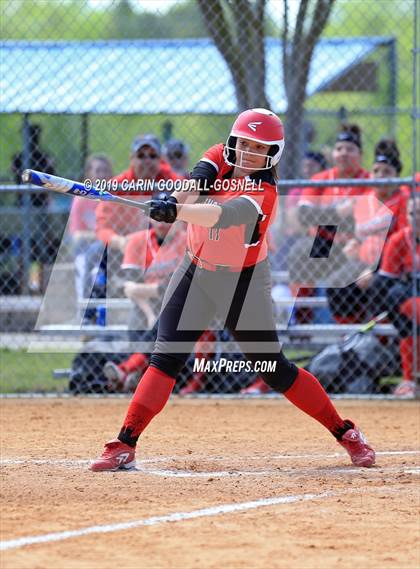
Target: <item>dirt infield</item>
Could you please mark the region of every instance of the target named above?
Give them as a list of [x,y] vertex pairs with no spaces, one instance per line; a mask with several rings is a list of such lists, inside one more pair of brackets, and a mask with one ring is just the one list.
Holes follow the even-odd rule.
[[94,474],[87,470],[88,459],[97,456],[104,441],[115,436],[127,406],[127,400],[79,399],[13,399],[1,401],[2,470],[1,567],[5,569],[144,568],[350,568],[416,568],[420,566],[418,492],[420,450],[419,407],[415,402],[337,402],[343,414],[358,421],[379,453],[375,469],[355,469],[327,431],[282,400],[183,400],[175,398],[142,437],[137,472]]

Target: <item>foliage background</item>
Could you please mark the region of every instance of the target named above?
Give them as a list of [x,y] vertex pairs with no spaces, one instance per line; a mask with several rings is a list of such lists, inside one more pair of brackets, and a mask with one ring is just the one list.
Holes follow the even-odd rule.
[[[179,1],[165,13],[153,13],[135,9],[128,0],[116,0],[96,6],[84,0],[15,0],[0,2],[0,39],[33,40],[86,40],[134,38],[197,38],[208,35],[198,6],[194,0]],[[405,166],[403,174],[409,174],[411,169],[411,123],[409,109],[412,104],[412,70],[411,49],[413,38],[413,0],[337,0],[323,37],[392,36],[397,37],[398,63],[398,80],[397,103],[401,111],[398,119],[396,137],[400,145]],[[191,147],[191,162],[196,161],[206,147],[221,140],[221,133],[226,133],[232,118],[224,116],[95,116],[90,117],[90,134],[89,147],[92,152],[105,152],[112,156],[116,173],[127,167],[130,140],[140,132],[153,131],[163,137],[166,123],[171,120],[174,136],[185,138]],[[307,99],[306,110],[338,110],[343,106],[349,111],[348,118],[356,120],[368,135],[365,153],[365,166],[370,167],[374,141],[389,133],[389,122],[382,117],[359,114],[359,110],[387,104],[384,88],[378,93],[321,93]],[[43,126],[43,145],[56,159],[57,169],[62,175],[75,176],[80,174],[79,152],[81,118],[77,116],[50,116],[38,115],[31,118]],[[21,146],[21,115],[0,115],[0,180],[10,181],[10,158]],[[319,147],[333,144],[338,115],[336,119],[326,118],[317,119],[315,145]],[[276,23],[282,20],[266,17],[266,34],[280,38],[281,31]],[[275,0],[270,14],[282,9],[282,1]],[[62,147],[62,132],[67,132],[66,147]],[[388,80],[382,70],[380,78],[382,84]],[[115,144],[115,137],[122,142]]]

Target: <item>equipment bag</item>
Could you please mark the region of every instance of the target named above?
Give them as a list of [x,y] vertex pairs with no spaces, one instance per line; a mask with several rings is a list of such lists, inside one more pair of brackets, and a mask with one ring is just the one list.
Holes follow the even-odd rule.
[[399,369],[398,351],[395,344],[384,346],[375,335],[358,332],[346,340],[328,346],[313,357],[305,368],[317,377],[326,390],[330,393],[366,394],[377,392],[377,382],[381,377],[398,373]]

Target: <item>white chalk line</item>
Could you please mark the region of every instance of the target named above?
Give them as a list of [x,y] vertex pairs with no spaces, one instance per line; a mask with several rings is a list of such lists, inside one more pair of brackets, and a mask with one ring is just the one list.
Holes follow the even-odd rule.
[[[330,454],[310,454],[292,455],[286,454],[280,455],[238,455],[224,456],[194,455],[194,454],[175,456],[177,455],[162,457],[162,456],[145,459],[137,459],[137,465],[152,464],[162,462],[169,462],[185,460],[190,460],[205,462],[227,462],[231,463],[236,460],[246,461],[255,460],[261,461],[266,460],[299,460],[303,459],[320,460],[334,458],[347,457],[347,453],[338,452]],[[27,465],[74,466],[82,466],[87,465],[92,461],[85,459],[74,460],[70,459],[28,459],[20,458],[6,459],[0,459],[0,466],[29,464]],[[416,455],[420,454],[420,450],[402,450],[400,451],[380,451],[376,452],[377,456]]]
[[163,477],[184,478],[213,478],[252,476],[256,477],[273,476],[292,476],[296,477],[304,475],[315,476],[323,475],[348,474],[357,474],[363,477],[370,476],[381,476],[385,473],[400,473],[415,474],[420,473],[420,469],[416,467],[405,468],[397,467],[376,467],[367,469],[358,467],[352,468],[353,467],[338,468],[340,467],[318,468],[309,467],[298,469],[274,469],[258,471],[246,471],[242,470],[232,471],[203,471],[199,472],[191,470],[154,470],[138,468],[127,471],[129,473],[140,473],[144,475],[150,475]]
[[411,474],[419,474],[420,476],[420,467],[416,467],[412,468],[409,468],[405,469],[405,472]]
[[[359,489],[350,489],[345,491],[325,492],[315,494],[311,493],[259,499],[254,501],[221,505],[185,512],[175,512],[170,514],[125,522],[92,526],[74,530],[70,530],[34,536],[28,536],[10,540],[0,541],[0,551],[19,548],[36,544],[55,542],[93,534],[102,534],[134,529],[143,526],[152,526],[161,524],[239,512],[266,507],[327,498],[354,493],[360,493]],[[393,493],[400,490],[394,489],[384,489],[370,489],[371,492]],[[362,492],[366,493],[367,489]]]
[[[232,457],[223,457],[224,461],[229,461],[232,467],[228,470],[215,470],[205,471],[188,468],[173,467],[172,469],[163,469],[149,468],[148,464],[163,462],[175,461],[175,457],[158,457],[158,459],[146,459],[137,461],[137,467],[123,473],[139,474],[153,476],[179,478],[217,478],[251,476],[255,477],[272,476],[309,476],[343,474],[374,475],[381,475],[394,472],[412,474],[417,474],[416,465],[404,466],[377,466],[372,469],[366,469],[347,467],[317,467],[309,466],[302,468],[279,467],[260,470],[242,470],[232,466]],[[10,466],[28,465],[39,465],[73,467],[85,467],[91,462],[87,460],[48,459],[2,459],[0,465]],[[296,455],[294,456],[315,459],[338,457],[348,457],[343,453],[336,453],[332,455]],[[380,455],[396,455],[419,454],[419,451],[380,451]],[[276,455],[267,457],[251,457],[260,460],[271,460],[291,458],[291,455]],[[193,455],[189,455],[190,460],[198,460]],[[249,457],[244,458],[238,457],[246,462]]]

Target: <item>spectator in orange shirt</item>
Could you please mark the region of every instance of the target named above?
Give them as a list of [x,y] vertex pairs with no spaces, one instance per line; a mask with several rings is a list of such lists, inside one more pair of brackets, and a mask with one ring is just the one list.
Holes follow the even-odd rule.
[[[417,362],[420,362],[420,297],[413,297],[413,278],[417,281],[417,292],[420,278],[420,194],[416,194],[416,198],[411,197],[408,202],[407,211],[408,225],[399,231],[394,233],[386,244],[379,271],[370,287],[372,291],[372,301],[377,311],[387,310],[391,321],[397,330],[400,340],[400,348],[403,376],[403,380],[397,387],[394,394],[400,397],[415,396],[416,384],[413,369],[413,354],[415,349],[417,353]],[[414,316],[417,323],[417,336],[416,345],[414,345],[413,328]],[[416,235],[412,234],[415,219]],[[413,257],[413,242],[415,238],[415,254]]]
[[[125,280],[124,289],[125,295],[133,301],[134,307],[129,323],[129,336],[131,342],[154,342],[156,338],[155,323],[160,309],[161,299],[171,277],[185,254],[186,246],[186,229],[180,222],[173,225],[149,220],[150,228],[138,232],[129,239],[124,255],[122,267]],[[149,364],[150,354],[137,352],[118,364],[109,360],[104,367],[104,374],[108,378],[110,391],[134,391],[142,374]],[[208,329],[199,340],[200,346],[205,346],[200,351],[196,350],[195,357],[199,359],[209,357],[214,350],[215,334]],[[179,391],[181,395],[199,391],[204,385],[204,372],[195,372],[185,387]]]
[[[373,272],[378,264],[386,238],[407,225],[407,217],[406,213],[408,193],[399,187],[392,185],[373,187],[367,194],[366,199],[356,201],[354,205],[355,229],[355,237],[346,244],[343,251],[346,256],[346,261],[330,278],[331,284],[343,282],[346,276],[354,279],[353,283],[343,288],[329,288],[327,292],[330,308],[337,321],[342,322],[354,322],[363,320],[366,315],[365,311],[368,301],[366,290],[373,277]],[[399,150],[394,140],[383,139],[376,144],[374,162],[372,168],[372,177],[377,179],[398,177],[402,169]]]
[[[113,203],[101,201],[96,210],[96,236],[99,241],[90,246],[87,255],[87,272],[93,275],[93,295],[97,297],[106,296],[106,288],[114,280],[118,283],[118,279],[112,279],[113,275],[118,275],[126,244],[130,236],[138,231],[148,227],[148,220],[140,210]],[[150,184],[181,179],[161,157],[161,145],[158,138],[152,134],[144,134],[135,138],[131,147],[129,168],[112,179],[123,187],[116,193],[132,199],[150,199],[152,192]],[[106,248],[104,253],[104,244]]]
[[[353,203],[352,197],[366,193],[368,188],[349,186],[332,186],[327,187],[305,187],[299,202],[299,219],[302,225],[307,228],[308,236],[301,239],[291,248],[288,258],[288,266],[291,292],[295,296],[301,288],[300,296],[313,296],[314,287],[318,281],[327,281],[330,274],[344,263],[346,258],[342,251],[343,246],[354,234]],[[362,155],[362,141],[360,128],[356,125],[342,124],[332,152],[334,167],[314,175],[312,180],[331,180],[343,178],[352,179],[369,179],[369,172],[361,167]],[[336,234],[337,224],[340,224],[340,232]]]
[[[74,253],[76,295],[79,300],[85,297],[91,291],[86,291],[86,283],[88,276],[86,273],[86,259],[88,248],[95,240],[95,212],[99,202],[95,200],[91,200],[80,197],[75,197],[72,202],[69,218],[69,232]],[[112,166],[111,162],[107,156],[102,154],[93,154],[86,159],[84,171],[84,179],[99,180],[109,180],[112,176]]]
[[[161,156],[161,146],[157,137],[152,134],[145,134],[135,138],[132,144],[130,158],[130,167],[118,175],[114,179],[120,184],[126,183],[127,191],[116,192],[134,199],[141,199],[142,194],[150,199],[151,192],[148,186],[139,185],[141,181],[153,181],[157,183],[170,180],[176,180],[182,178],[173,171],[169,165]],[[138,210],[134,208],[130,209],[114,203],[101,202],[96,211],[96,236],[105,244],[123,253],[129,235],[141,229],[147,228],[147,222],[145,216]]]

